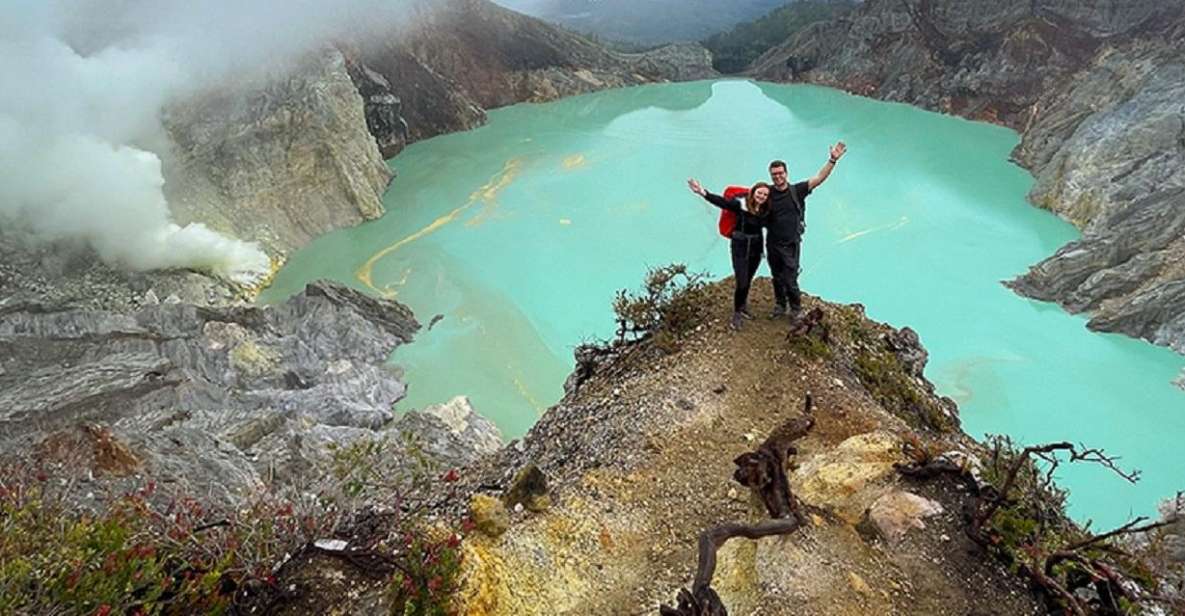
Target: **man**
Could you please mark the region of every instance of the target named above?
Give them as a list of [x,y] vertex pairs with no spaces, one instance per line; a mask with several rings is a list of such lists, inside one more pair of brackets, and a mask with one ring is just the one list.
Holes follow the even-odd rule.
[[801,310],[801,295],[798,282],[802,234],[805,229],[805,199],[829,177],[835,166],[846,152],[846,145],[841,141],[830,147],[830,159],[815,176],[806,181],[795,184],[789,184],[786,163],[777,159],[768,166],[773,187],[770,194],[771,209],[769,214],[767,240],[767,257],[772,274],[776,304],[771,319],[787,315],[793,323]]

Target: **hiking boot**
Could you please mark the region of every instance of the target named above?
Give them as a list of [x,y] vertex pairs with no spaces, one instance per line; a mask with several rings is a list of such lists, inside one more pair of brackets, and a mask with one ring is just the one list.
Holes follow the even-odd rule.
[[742,329],[743,325],[743,313],[738,311],[739,312],[734,312],[730,322],[730,326],[734,331],[738,331]]
[[755,318],[753,314],[749,310],[747,305],[739,311],[741,316],[747,320],[754,320]]
[[787,314],[787,307],[783,305],[775,305],[770,315],[769,319],[777,319],[783,317]]
[[786,313],[789,323],[792,329],[800,324],[804,316],[804,314],[800,308],[786,310]]

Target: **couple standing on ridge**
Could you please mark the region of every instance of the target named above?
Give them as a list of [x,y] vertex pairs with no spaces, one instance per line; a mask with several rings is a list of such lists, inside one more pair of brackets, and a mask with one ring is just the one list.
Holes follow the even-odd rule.
[[801,294],[798,284],[802,235],[805,229],[805,199],[828,178],[839,160],[846,152],[846,144],[839,142],[830,148],[830,159],[813,178],[794,184],[789,183],[786,163],[780,160],[770,162],[769,169],[772,185],[760,182],[749,189],[746,198],[728,198],[708,192],[696,179],[688,179],[690,190],[711,203],[736,215],[736,223],[730,235],[732,261],[735,279],[734,310],[730,325],[735,329],[741,329],[744,319],[752,319],[747,303],[751,283],[762,258],[762,228],[767,230],[766,241],[776,303],[771,319],[788,315],[791,323],[796,321],[801,310]]

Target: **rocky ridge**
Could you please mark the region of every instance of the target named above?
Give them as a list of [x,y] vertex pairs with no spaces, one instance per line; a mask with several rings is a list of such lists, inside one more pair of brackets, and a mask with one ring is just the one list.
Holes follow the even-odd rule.
[[362,97],[348,74],[344,56],[332,48],[308,55],[294,68],[223,84],[167,108],[162,119],[172,143],[164,158],[166,193],[173,216],[181,223],[200,222],[245,240],[259,242],[271,255],[280,258],[328,231],[375,218],[384,213],[381,198],[392,176],[367,128]]
[[1185,8],[1179,3],[1154,1],[1081,3],[1057,0],[929,1],[869,0],[847,17],[809,27],[756,60],[749,73],[765,80],[810,82],[1010,126],[1023,135],[1013,157],[1037,177],[1030,199],[1083,228],[1084,236],[1009,284],[1023,295],[1059,303],[1072,312],[1092,312],[1091,328],[1136,336],[1185,352],[1185,306],[1180,289],[1185,282],[1179,229],[1185,213],[1180,191],[1185,185]]
[[[802,533],[757,541],[735,540],[720,550],[715,586],[731,613],[808,614],[1042,614],[1021,581],[973,550],[961,527],[964,494],[948,485],[912,483],[898,476],[893,465],[906,460],[902,443],[916,435],[955,456],[974,456],[979,446],[955,427],[953,414],[942,431],[928,427],[921,405],[953,412],[950,402],[936,397],[924,375],[926,352],[913,332],[869,322],[859,306],[830,305],[810,298],[807,307],[823,309],[831,337],[826,349],[787,341],[784,322],[752,321],[737,335],[719,318],[707,317],[672,354],[653,353],[644,346],[585,356],[584,368],[558,404],[547,411],[527,435],[465,469],[440,502],[443,508],[473,515],[477,530],[463,540],[462,581],[455,608],[465,614],[602,614],[651,613],[691,580],[700,530],[728,522],[754,522],[766,516],[764,508],[732,479],[735,457],[754,448],[779,425],[801,413],[806,395],[814,397],[816,426],[801,442],[789,472],[792,489],[813,512]],[[331,605],[344,611],[382,608],[382,588],[332,557],[316,557],[289,572],[300,580],[282,614]],[[724,283],[714,285],[707,299],[711,314],[725,314],[731,292]],[[767,285],[758,285],[753,300],[758,309],[773,304]],[[888,368],[874,377],[859,367],[872,361]],[[541,497],[523,486],[527,481],[546,491]]]

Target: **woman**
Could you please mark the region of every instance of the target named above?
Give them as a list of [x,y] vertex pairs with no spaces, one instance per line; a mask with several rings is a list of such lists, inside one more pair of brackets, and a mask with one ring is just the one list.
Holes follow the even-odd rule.
[[689,179],[688,184],[692,192],[718,207],[737,213],[738,220],[731,235],[731,254],[735,280],[734,311],[730,325],[739,331],[745,318],[753,319],[747,308],[747,300],[752,280],[763,256],[763,243],[762,230],[766,223],[766,216],[769,210],[770,186],[763,182],[756,183],[750,190],[744,202],[740,199],[729,200],[709,192],[695,179]]

